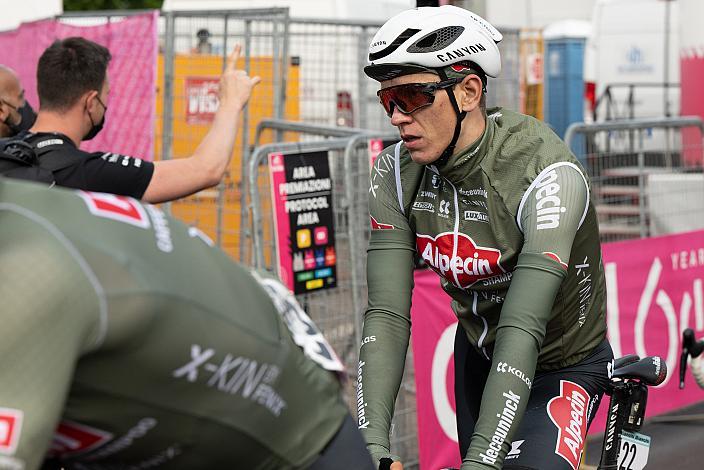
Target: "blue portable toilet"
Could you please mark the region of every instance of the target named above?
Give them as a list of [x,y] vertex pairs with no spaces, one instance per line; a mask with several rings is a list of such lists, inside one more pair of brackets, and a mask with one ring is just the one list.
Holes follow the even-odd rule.
[[[570,124],[584,121],[584,88],[583,67],[585,44],[591,33],[591,22],[576,20],[565,20],[548,25],[543,31],[543,36],[545,47],[544,119],[561,138],[565,138],[565,133]],[[581,152],[573,150],[579,157]]]

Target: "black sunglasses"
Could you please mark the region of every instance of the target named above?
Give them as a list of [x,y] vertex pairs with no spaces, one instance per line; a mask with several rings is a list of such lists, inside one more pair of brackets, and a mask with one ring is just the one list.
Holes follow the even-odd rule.
[[394,105],[401,112],[405,114],[410,114],[422,108],[430,105],[434,102],[435,94],[437,90],[451,87],[463,80],[460,78],[452,78],[445,81],[424,83],[408,83],[380,89],[377,94],[384,109],[389,117],[392,117]]

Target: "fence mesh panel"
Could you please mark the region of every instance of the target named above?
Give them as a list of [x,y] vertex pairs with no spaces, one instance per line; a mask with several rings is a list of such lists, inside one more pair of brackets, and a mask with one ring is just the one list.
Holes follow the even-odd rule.
[[566,139],[589,175],[592,185],[592,196],[598,216],[602,243],[628,239],[662,235],[704,228],[704,184],[701,121],[684,118],[664,118],[659,122],[655,121],[644,123],[626,120],[577,127],[577,131]]

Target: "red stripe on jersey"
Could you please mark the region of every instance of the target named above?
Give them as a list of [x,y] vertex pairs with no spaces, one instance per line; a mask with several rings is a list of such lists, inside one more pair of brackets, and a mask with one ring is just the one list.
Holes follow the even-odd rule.
[[370,216],[371,222],[371,226],[372,230],[392,230],[396,227],[390,224],[379,223],[373,216]]
[[552,252],[544,252],[542,253],[560,264],[562,268],[566,271],[568,270],[568,265],[561,260],[558,255]]

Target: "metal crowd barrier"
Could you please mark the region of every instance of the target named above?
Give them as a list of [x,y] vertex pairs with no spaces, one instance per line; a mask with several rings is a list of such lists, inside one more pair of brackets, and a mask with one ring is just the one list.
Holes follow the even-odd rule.
[[[345,391],[345,396],[352,412],[356,414],[356,368],[361,337],[362,318],[366,303],[366,249],[370,231],[368,212],[370,160],[368,146],[369,139],[398,140],[398,133],[363,133],[315,142],[272,144],[261,145],[253,151],[248,164],[249,205],[252,218],[252,239],[253,265],[259,268],[276,270],[274,239],[271,212],[270,191],[266,160],[270,153],[287,153],[327,151],[333,185],[333,206],[338,279],[335,288],[299,295],[298,299],[348,367],[350,382]],[[409,349],[403,381],[397,402],[392,439],[392,449],[407,458],[404,468],[417,468],[417,426],[413,359]]]
[[704,156],[703,149],[704,123],[701,118],[693,116],[620,120],[592,123],[573,123],[566,131],[565,140],[587,171],[592,183],[592,194],[599,220],[601,240],[606,242],[676,233],[704,228]]

